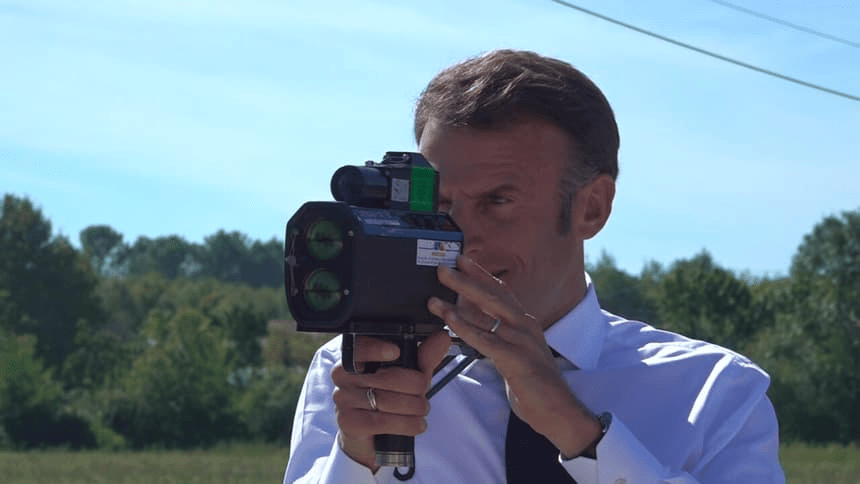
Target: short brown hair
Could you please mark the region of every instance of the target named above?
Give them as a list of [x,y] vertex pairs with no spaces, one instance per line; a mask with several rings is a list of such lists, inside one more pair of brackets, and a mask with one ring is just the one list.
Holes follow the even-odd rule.
[[565,175],[561,181],[562,193],[570,201],[578,187],[588,183],[599,174],[609,174],[615,180],[618,175],[618,151],[620,140],[614,114],[606,98],[591,80],[568,63],[527,51],[496,50],[457,64],[442,71],[429,83],[417,101],[414,125],[415,138],[418,143],[428,120],[433,119],[448,127],[472,127],[480,129],[501,129],[528,118],[537,118],[555,124],[570,136],[574,150]]

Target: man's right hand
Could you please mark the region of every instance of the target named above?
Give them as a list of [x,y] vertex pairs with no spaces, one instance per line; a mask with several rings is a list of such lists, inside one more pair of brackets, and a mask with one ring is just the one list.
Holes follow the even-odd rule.
[[[374,434],[386,434],[415,436],[425,431],[427,426],[425,418],[431,408],[425,394],[429,387],[433,371],[447,353],[451,340],[446,331],[439,331],[426,339],[418,348],[418,358],[420,371],[398,367],[385,367],[369,374],[348,374],[340,361],[332,371],[332,380],[336,387],[333,394],[339,430],[338,436],[339,444],[346,454],[375,473],[378,469],[375,460]],[[358,337],[355,342],[354,351],[355,362],[359,367],[368,362],[388,362],[398,359],[400,349],[393,343],[370,337]],[[373,411],[368,396],[368,389],[373,389],[377,408]]]

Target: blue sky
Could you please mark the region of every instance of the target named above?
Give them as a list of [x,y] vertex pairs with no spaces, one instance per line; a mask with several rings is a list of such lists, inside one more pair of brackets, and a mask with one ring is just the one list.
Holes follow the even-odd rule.
[[[649,259],[667,264],[707,248],[722,266],[759,275],[786,273],[799,242],[823,216],[860,208],[860,103],[809,89],[697,54],[546,1],[260,1],[0,1],[0,190],[32,198],[52,221],[55,229],[77,243],[78,231],[91,224],[110,224],[132,242],[139,236],[181,235],[196,242],[222,228],[240,231],[256,239],[282,238],[285,221],[306,200],[329,200],[328,182],[336,167],[380,158],[386,150],[415,150],[410,128],[414,101],[433,74],[452,63],[494,48],[523,48],[564,59],[585,71],[604,91],[615,110],[621,132],[621,173],[613,216],[605,230],[585,246],[591,261],[606,249],[626,271],[637,273]],[[860,96],[860,50],[742,13],[708,1],[607,2],[584,0],[575,4],[738,60]],[[860,4],[817,2],[810,4],[736,0],[739,6],[860,43]]]

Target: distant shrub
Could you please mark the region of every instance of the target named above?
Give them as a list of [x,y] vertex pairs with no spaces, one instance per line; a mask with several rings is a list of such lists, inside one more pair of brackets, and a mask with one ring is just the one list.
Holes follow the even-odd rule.
[[317,349],[336,335],[329,333],[312,333],[295,331],[296,322],[287,320],[273,320],[268,323],[266,338],[263,343],[263,357],[266,366],[299,366],[305,368],[309,365]]
[[285,444],[289,443],[292,422],[305,374],[304,369],[281,367],[268,368],[261,370],[257,377],[248,387],[238,407],[240,416],[250,435],[266,442],[276,442]]
[[96,447],[97,443],[95,435],[87,421],[73,412],[68,411],[60,385],[52,380],[50,372],[44,369],[42,361],[35,357],[35,339],[31,337],[17,338],[5,333],[0,338],[0,422],[4,431],[0,435],[0,445],[17,448],[29,448],[53,446],[64,446],[76,449]]
[[150,345],[136,361],[107,403],[106,418],[112,428],[129,440],[133,447],[161,446],[166,448],[205,446],[242,435],[241,425],[234,409],[234,401],[238,392],[229,384],[228,351],[222,336],[198,310],[183,309],[170,319],[154,314],[146,321],[144,332],[151,341]]

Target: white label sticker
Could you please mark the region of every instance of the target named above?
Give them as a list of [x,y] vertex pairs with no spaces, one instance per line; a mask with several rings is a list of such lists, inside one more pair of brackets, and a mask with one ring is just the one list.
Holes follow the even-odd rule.
[[396,178],[392,179],[391,194],[391,200],[397,202],[409,202],[409,180],[405,179],[399,179]]
[[457,257],[460,253],[461,247],[461,242],[451,241],[440,241],[424,239],[417,239],[417,245],[416,264],[420,266],[437,266],[444,265],[454,267]]

